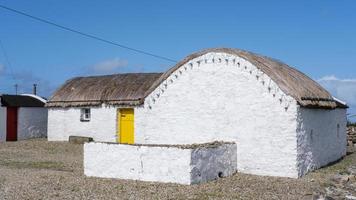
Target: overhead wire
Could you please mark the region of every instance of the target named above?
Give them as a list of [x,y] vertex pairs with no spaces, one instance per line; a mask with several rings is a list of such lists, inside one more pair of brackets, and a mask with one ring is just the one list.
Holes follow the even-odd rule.
[[54,26],[63,30],[65,30],[83,36],[109,44],[123,48],[134,52],[153,57],[159,59],[175,63],[177,62],[176,60],[163,56],[159,55],[146,51],[145,51],[127,46],[104,38],[87,33],[78,30],[65,26],[61,25],[43,18],[37,17],[33,15],[14,9],[0,4],[0,8],[7,10],[32,19],[46,24]]

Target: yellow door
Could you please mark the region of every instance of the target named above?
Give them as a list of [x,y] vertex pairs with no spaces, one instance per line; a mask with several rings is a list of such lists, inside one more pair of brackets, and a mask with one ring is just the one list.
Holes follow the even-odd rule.
[[119,124],[118,131],[118,142],[120,143],[133,144],[134,142],[134,110],[130,108],[126,108],[128,109],[119,109],[118,112],[118,126]]

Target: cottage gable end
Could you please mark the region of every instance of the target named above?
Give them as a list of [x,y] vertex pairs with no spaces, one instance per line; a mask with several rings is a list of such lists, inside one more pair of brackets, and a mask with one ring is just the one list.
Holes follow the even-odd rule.
[[[146,108],[152,109],[156,103],[158,103],[159,99],[163,93],[176,83],[180,81],[180,77],[190,73],[192,71],[199,71],[199,69],[203,68],[207,65],[213,65],[220,70],[224,70],[228,73],[235,74],[239,74],[248,82],[255,82],[252,84],[258,84],[254,87],[259,87],[264,88],[264,92],[274,98],[274,100],[280,104],[280,107],[287,111],[289,107],[292,103],[295,104],[298,102],[293,97],[283,91],[276,82],[260,69],[253,64],[249,61],[244,58],[234,55],[226,53],[215,52],[211,52],[195,58],[178,67],[173,71],[171,71],[169,75],[165,77],[165,80],[157,80],[161,83],[153,86],[156,88],[147,95],[144,102]],[[236,90],[240,90],[239,85],[236,85]],[[195,79],[191,76],[191,80]],[[165,76],[164,74],[161,78]]]

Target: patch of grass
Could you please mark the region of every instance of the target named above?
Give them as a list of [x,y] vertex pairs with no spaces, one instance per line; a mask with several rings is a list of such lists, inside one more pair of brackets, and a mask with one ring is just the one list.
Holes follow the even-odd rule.
[[337,162],[333,164],[331,164],[316,171],[315,173],[329,174],[340,173],[345,172],[347,169],[349,167],[355,163],[356,163],[356,154],[354,153],[349,155],[344,157],[344,158]]
[[10,168],[17,169],[27,169],[25,168],[34,169],[46,169],[60,171],[72,171],[67,169],[66,169],[63,163],[62,162],[44,161],[20,161],[6,160],[2,160],[1,162],[0,160],[0,165],[3,166]]
[[117,185],[116,184],[115,189],[118,190],[122,191],[124,188],[124,186],[122,185]]

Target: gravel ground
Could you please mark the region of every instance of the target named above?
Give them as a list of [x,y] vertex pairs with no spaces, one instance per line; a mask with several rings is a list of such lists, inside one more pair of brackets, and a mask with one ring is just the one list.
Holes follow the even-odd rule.
[[94,178],[88,178],[83,175],[83,150],[82,145],[74,144],[70,144],[66,142],[49,142],[41,139],[15,142],[0,143],[0,199],[97,199],[312,199],[313,195],[321,193],[328,184],[330,177],[336,173],[341,172],[351,165],[356,165],[356,154],[352,154],[348,156],[340,162],[331,166],[316,171],[300,179],[295,179],[257,176],[238,173],[231,177],[221,179],[204,184],[188,186],[173,184],[164,184],[148,182]]

